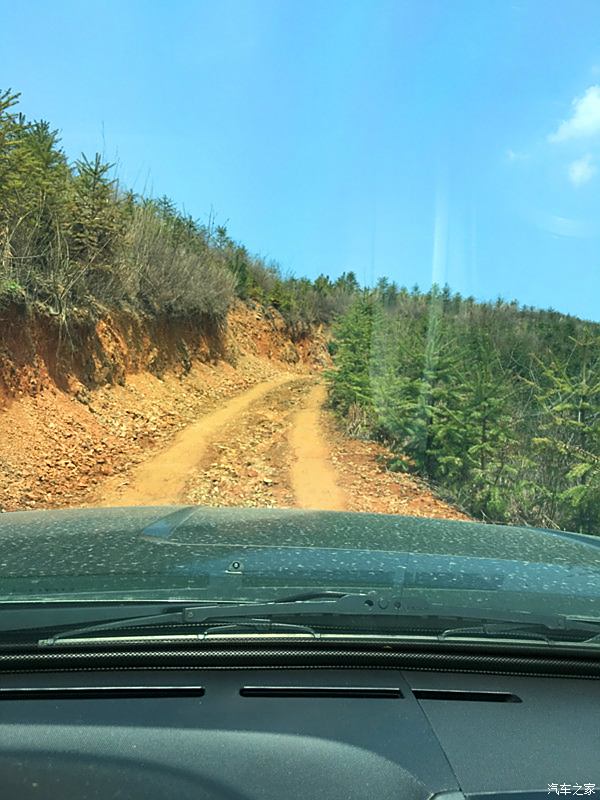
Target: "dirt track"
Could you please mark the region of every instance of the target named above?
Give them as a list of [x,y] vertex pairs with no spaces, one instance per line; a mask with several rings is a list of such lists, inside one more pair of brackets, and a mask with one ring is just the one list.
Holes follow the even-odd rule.
[[117,480],[107,486],[99,504],[104,506],[117,505],[147,505],[176,503],[180,500],[187,481],[196,469],[201,468],[206,450],[213,440],[219,437],[224,427],[242,413],[254,402],[270,391],[291,380],[293,376],[282,374],[271,380],[263,382],[225,402],[220,408],[204,416],[178,433],[171,445],[163,451],[141,464],[133,471],[125,488],[116,489],[112,486]]
[[379,445],[348,439],[339,429],[325,406],[326,388],[314,375],[285,373],[260,383],[228,400],[179,432],[168,446],[132,469],[127,476],[113,476],[103,485],[97,499],[97,505],[143,505],[189,503],[218,506],[294,507],[333,510],[349,510],[460,518],[461,514],[434,496],[428,487],[409,476],[390,473],[385,468],[385,451]]

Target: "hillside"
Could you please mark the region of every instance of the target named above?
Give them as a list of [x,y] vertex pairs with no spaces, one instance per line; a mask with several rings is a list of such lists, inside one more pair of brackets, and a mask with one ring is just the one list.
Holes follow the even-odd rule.
[[482,303],[434,286],[426,293],[401,289],[383,280],[375,290],[363,292],[336,324],[332,347],[336,369],[329,376],[331,404],[353,433],[385,443],[395,453],[389,467],[418,474],[436,486],[439,492],[478,519],[513,524],[523,524],[600,534],[600,325],[556,312],[521,307],[515,302]]

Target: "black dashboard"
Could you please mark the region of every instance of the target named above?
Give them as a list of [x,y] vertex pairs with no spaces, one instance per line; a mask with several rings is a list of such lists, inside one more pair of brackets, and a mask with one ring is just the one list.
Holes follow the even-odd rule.
[[0,677],[0,797],[27,800],[118,798],[197,800],[273,800],[320,797],[324,800],[424,799],[437,795],[510,798],[548,797],[550,784],[570,786],[569,794],[600,793],[600,681],[592,679],[371,668],[317,669],[308,665],[304,668],[170,669],[104,669],[4,672]]

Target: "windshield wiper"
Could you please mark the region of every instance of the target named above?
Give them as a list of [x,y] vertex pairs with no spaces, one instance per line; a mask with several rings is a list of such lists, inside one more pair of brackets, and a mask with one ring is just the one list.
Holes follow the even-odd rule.
[[[237,605],[202,605],[184,606],[178,605],[175,609],[156,614],[135,617],[121,618],[105,623],[92,624],[59,632],[46,639],[39,640],[38,646],[52,646],[58,643],[93,634],[133,628],[169,626],[199,626],[212,621],[233,622],[239,627],[238,619],[247,619],[249,627],[256,629],[259,623],[271,623],[270,618],[274,616],[283,616],[287,617],[297,615],[308,616],[325,614],[342,615],[361,615],[369,612],[376,604],[371,594],[322,591],[288,596],[261,603],[253,602],[241,603]],[[303,632],[315,633],[309,628]],[[298,629],[307,626],[292,626]]]
[[[301,630],[307,626],[288,621],[295,616],[310,620],[311,626],[318,617],[328,617],[329,624],[337,617],[354,617],[363,624],[366,617],[376,616],[383,617],[391,624],[396,619],[406,622],[410,619],[416,633],[422,622],[439,625],[440,631],[430,627],[427,632],[441,640],[462,636],[483,635],[487,637],[519,634],[515,638],[536,638],[551,641],[550,634],[584,632],[593,634],[586,641],[593,642],[600,633],[600,617],[554,614],[547,615],[524,612],[432,604],[424,600],[413,601],[400,596],[376,592],[360,593],[347,593],[336,591],[317,591],[281,597],[269,601],[216,604],[178,605],[158,614],[123,617],[108,622],[96,623],[60,631],[38,642],[39,646],[46,647],[109,632],[146,628],[197,628],[214,631],[215,623],[237,627],[264,631],[266,627],[275,625],[273,618],[285,618],[289,631],[314,633],[313,629]],[[382,636],[399,633],[389,628],[376,630]],[[465,627],[464,623],[476,620],[478,624]],[[400,633],[405,635],[411,632],[405,628]]]

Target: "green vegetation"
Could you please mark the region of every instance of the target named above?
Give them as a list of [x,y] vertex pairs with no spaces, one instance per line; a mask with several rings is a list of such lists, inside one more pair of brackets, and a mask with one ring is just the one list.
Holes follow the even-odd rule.
[[363,292],[337,324],[332,347],[336,369],[330,372],[330,401],[353,433],[385,441],[397,455],[391,468],[413,470],[432,482],[442,493],[476,517],[505,523],[521,523],[600,534],[600,326],[554,312],[521,308],[515,303],[479,303],[434,287],[429,293],[400,289],[384,280],[376,290]]
[[125,309],[137,314],[192,317],[204,322],[221,322],[235,297],[279,308],[294,338],[305,336],[312,325],[328,322],[348,305],[357,284],[351,273],[333,282],[323,276],[315,280],[284,278],[277,267],[249,254],[245,248],[232,240],[223,226],[205,225],[182,213],[166,198],[157,200],[139,197],[119,186],[112,167],[97,154],[92,160],[83,156],[71,165],[61,148],[58,134],[45,122],[29,122],[15,110],[19,95],[0,91],[0,305],[20,304],[57,318],[67,328],[72,318],[93,319],[110,310]]

